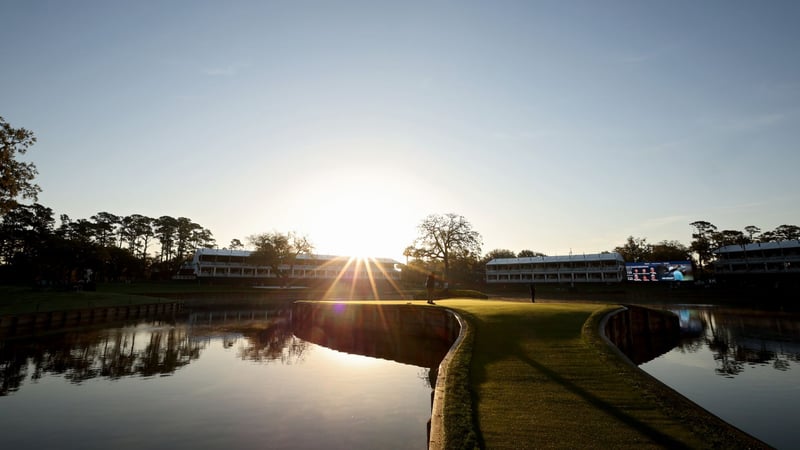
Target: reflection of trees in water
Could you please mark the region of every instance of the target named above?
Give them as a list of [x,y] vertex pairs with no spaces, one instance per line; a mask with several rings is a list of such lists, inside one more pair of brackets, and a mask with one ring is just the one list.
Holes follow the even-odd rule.
[[797,363],[800,359],[800,322],[796,316],[754,312],[702,310],[692,310],[691,314],[692,318],[701,322],[705,331],[700,337],[683,340],[679,346],[681,351],[693,353],[707,345],[718,365],[714,371],[721,376],[733,377],[743,372],[747,366],[770,366],[777,370],[785,371],[791,369],[791,362]]
[[221,311],[217,310],[203,310],[192,313],[188,320],[195,338],[203,337],[209,340],[213,337],[221,338],[223,347],[229,349],[237,345],[236,355],[243,360],[258,362],[272,362],[279,361],[285,365],[303,361],[304,353],[309,345],[293,335],[291,327],[291,309],[280,309],[238,310]]
[[279,361],[284,364],[290,364],[302,362],[306,351],[308,347],[308,343],[294,336],[292,330],[290,322],[284,319],[268,322],[266,328],[247,328],[240,330],[246,340],[237,351],[237,356],[244,360],[260,362],[268,362]]
[[280,361],[283,365],[302,362],[309,344],[293,335],[288,315],[277,311],[257,311],[244,314],[240,312],[207,314],[201,325],[191,321],[187,326],[151,322],[143,326],[71,331],[42,337],[0,341],[0,396],[6,395],[19,389],[28,377],[33,381],[49,376],[60,376],[74,384],[98,377],[113,379],[131,376],[147,377],[168,375],[200,357],[201,350],[205,348],[214,336],[219,338],[221,332],[223,348],[230,348],[242,341],[236,355],[245,360],[264,362]]
[[135,328],[120,328],[114,329],[70,332],[39,338],[16,341],[7,341],[0,343],[0,395],[6,395],[19,389],[31,370],[31,380],[38,380],[47,375],[58,375],[76,384],[97,377],[113,379],[135,375],[144,376],[169,375],[199,356],[201,345],[191,340],[185,328],[170,327],[161,329],[143,330]]

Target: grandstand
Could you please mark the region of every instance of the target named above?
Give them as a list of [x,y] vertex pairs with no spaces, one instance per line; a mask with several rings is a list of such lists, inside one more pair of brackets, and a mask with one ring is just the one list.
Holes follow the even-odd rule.
[[774,242],[754,243],[739,245],[730,245],[719,248],[715,251],[716,259],[714,263],[714,270],[717,277],[725,277],[747,275],[800,275],[800,240],[787,240]]
[[[342,256],[307,254],[299,254],[293,265],[284,265],[280,267],[281,271],[291,271],[286,274],[291,280],[327,280],[366,280],[387,281],[400,279],[400,263],[390,258],[358,258]],[[244,250],[210,249],[197,249],[192,259],[182,266],[175,279],[202,279],[253,280],[268,281],[279,277],[270,267],[263,264],[253,258],[253,252]]]
[[556,256],[548,256],[494,259],[488,262],[486,268],[486,283],[615,283],[627,280],[625,262],[619,253],[601,253],[591,254]]

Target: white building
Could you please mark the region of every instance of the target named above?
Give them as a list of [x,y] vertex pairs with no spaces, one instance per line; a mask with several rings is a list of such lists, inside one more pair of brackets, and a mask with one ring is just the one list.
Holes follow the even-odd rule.
[[[373,258],[365,259],[327,255],[310,255],[300,254],[297,258],[288,277],[294,279],[315,280],[400,280],[399,262],[388,258]],[[192,260],[184,264],[176,278],[181,279],[210,278],[233,279],[261,279],[278,278],[270,267],[256,264],[250,257],[253,252],[242,250],[212,249],[197,249]],[[290,270],[290,265],[284,265],[281,270]]]
[[753,243],[742,245],[730,245],[719,248],[715,252],[717,259],[714,263],[715,273],[719,276],[758,275],[800,274],[800,241],[796,240],[773,242]]
[[486,283],[582,283],[595,282],[599,283],[620,282],[626,279],[625,261],[619,253],[603,253],[601,254],[591,254],[559,256],[550,256],[494,259],[487,263],[486,270]]

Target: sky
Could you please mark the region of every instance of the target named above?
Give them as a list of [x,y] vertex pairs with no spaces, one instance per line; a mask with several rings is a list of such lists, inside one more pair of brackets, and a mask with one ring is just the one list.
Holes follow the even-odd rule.
[[417,237],[417,227],[430,213],[463,215],[483,237],[483,251],[528,249],[550,255],[597,253],[623,245],[628,236],[691,243],[692,221],[705,220],[722,229],[742,230],[752,224],[767,232],[782,224],[800,224],[800,25],[800,1],[399,1],[80,1],[0,0],[0,115],[13,126],[33,130],[38,141],[22,159],[38,166],[39,202],[77,220],[104,211],[119,215],[184,216],[211,230],[220,248],[259,232],[294,231],[309,236],[318,253],[402,258],[403,249]]

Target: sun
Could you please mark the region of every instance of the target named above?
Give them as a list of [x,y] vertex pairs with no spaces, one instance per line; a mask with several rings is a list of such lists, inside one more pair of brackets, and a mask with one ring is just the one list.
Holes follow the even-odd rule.
[[381,250],[380,241],[386,237],[381,235],[380,231],[370,225],[370,218],[361,218],[356,220],[348,226],[344,226],[338,230],[341,237],[341,246],[348,256],[360,259],[365,259],[383,256],[377,253]]
[[403,241],[405,233],[399,231],[396,194],[385,183],[361,177],[327,184],[319,190],[325,193],[324,200],[315,200],[306,220],[312,225],[308,233],[315,246],[317,252],[359,258],[395,257],[409,244]]

